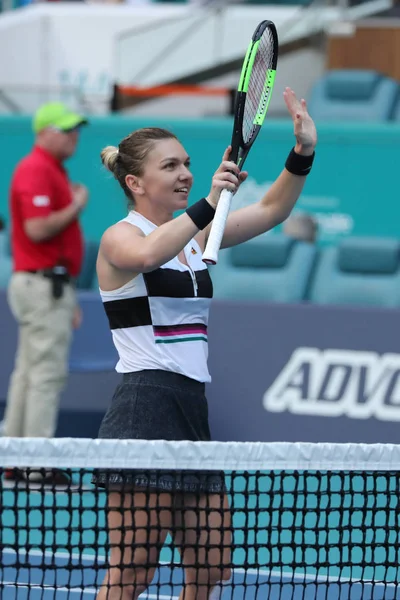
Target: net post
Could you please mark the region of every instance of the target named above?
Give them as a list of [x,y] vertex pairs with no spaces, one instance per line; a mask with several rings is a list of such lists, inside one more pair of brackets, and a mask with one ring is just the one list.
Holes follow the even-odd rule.
[[115,83],[113,86],[112,95],[110,101],[110,111],[114,113],[119,111],[118,94],[118,85]]

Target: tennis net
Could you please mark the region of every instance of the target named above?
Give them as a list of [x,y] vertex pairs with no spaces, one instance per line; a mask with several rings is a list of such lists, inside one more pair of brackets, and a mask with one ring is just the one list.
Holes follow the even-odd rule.
[[[352,444],[177,442],[130,440],[42,439],[0,438],[1,496],[0,542],[1,553],[0,586],[2,600],[131,600],[135,598],[183,599],[338,600],[400,600],[400,519],[399,502],[400,446]],[[72,483],[62,486],[48,485],[41,477],[55,468],[70,474]],[[10,468],[14,468],[14,479],[10,478]]]

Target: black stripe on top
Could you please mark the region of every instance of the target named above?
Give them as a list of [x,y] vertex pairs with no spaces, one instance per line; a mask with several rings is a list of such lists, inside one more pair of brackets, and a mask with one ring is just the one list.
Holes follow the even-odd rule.
[[[143,275],[149,296],[154,297],[163,297],[190,298],[195,296],[194,286],[191,274],[187,271],[179,271],[174,269],[164,268],[160,268]],[[195,275],[198,287],[197,296],[204,298],[211,298],[213,293],[211,278],[207,269],[195,271]]]
[[213,298],[213,286],[211,277],[207,268],[203,270],[195,271],[196,278],[198,286],[198,296],[206,298]]
[[105,302],[103,304],[109,323],[111,330],[116,329],[141,326],[152,325],[151,315],[148,297],[138,297],[136,298],[130,298]]

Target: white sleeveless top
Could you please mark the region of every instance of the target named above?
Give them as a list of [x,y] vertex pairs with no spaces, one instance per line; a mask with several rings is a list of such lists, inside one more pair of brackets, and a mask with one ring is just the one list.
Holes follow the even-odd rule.
[[[153,369],[172,371],[201,382],[211,381],[207,365],[208,353],[207,331],[209,308],[212,296],[212,284],[207,267],[202,260],[202,250],[194,239],[185,246],[184,251],[188,266],[184,264],[176,257],[152,272],[140,274],[120,288],[112,291],[99,290],[108,319],[114,343],[119,356],[116,371],[122,373]],[[135,211],[131,211],[126,218],[122,220],[137,226],[146,236],[158,227]]]

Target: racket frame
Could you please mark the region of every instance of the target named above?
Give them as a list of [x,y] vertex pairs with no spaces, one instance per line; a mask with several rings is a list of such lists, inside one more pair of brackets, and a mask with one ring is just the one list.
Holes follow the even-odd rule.
[[[235,101],[234,116],[234,121],[231,142],[231,151],[228,159],[234,162],[242,169],[249,152],[261,128],[267,112],[275,79],[278,54],[278,38],[275,24],[271,21],[265,20],[258,25],[248,46],[242,68]],[[271,31],[274,49],[271,68],[267,69],[263,92],[260,98],[257,113],[253,122],[254,127],[251,137],[246,143],[243,138],[243,123],[247,92],[250,81],[252,70],[261,38],[267,27]],[[221,243],[232,200],[234,194],[227,190],[222,190],[210,231],[205,250],[202,257],[203,262],[210,265],[216,265]],[[265,93],[269,94],[265,101]]]

